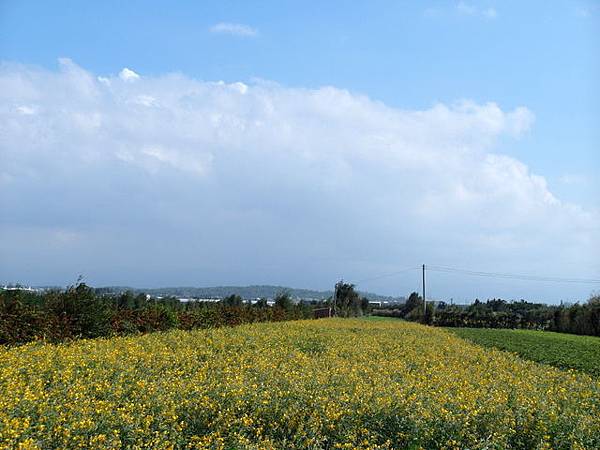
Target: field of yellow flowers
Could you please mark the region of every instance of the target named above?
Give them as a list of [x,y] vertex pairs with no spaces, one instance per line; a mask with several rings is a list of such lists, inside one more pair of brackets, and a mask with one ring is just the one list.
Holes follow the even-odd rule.
[[158,333],[141,336],[79,341],[60,345],[29,344],[21,347],[0,349],[0,448],[315,448],[457,448],[484,449],[529,448],[600,449],[600,383],[584,374],[539,365],[499,351],[480,348],[444,330],[401,321],[352,319],[328,319],[320,320],[246,325],[235,328]]

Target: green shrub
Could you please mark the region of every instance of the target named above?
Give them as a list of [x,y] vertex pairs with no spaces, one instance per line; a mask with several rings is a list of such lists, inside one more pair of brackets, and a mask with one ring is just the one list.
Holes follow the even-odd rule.
[[254,306],[244,303],[240,296],[230,296],[221,302],[199,303],[193,302],[183,303],[174,298],[150,299],[141,294],[135,295],[130,292],[114,295],[99,293],[82,282],[63,291],[55,290],[39,294],[17,290],[0,292],[0,344],[18,344],[40,339],[57,342],[79,338],[93,338],[103,336],[143,333],[179,328],[188,330],[196,328],[211,328],[257,322],[290,320],[312,318],[312,307],[307,305],[281,304],[271,308],[264,303]]

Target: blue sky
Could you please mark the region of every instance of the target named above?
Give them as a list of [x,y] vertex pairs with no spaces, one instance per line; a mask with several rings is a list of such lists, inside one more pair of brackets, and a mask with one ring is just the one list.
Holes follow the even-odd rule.
[[[470,176],[453,172],[452,158],[464,150],[475,152],[459,163],[462,168],[488,154],[507,156],[527,166],[527,173],[544,178],[544,190],[568,209],[556,215],[581,214],[582,225],[553,229],[539,246],[514,243],[515,235],[525,240],[553,214],[528,212],[526,204],[514,211],[539,219],[497,230],[473,216],[511,210],[530,190],[504,195],[497,184],[465,198],[486,197],[490,205],[471,206],[472,218],[450,225],[487,241],[515,233],[512,258],[472,242],[470,258],[455,257],[460,247],[441,252],[439,243],[453,237],[442,228],[403,230],[399,217],[388,217],[385,227],[336,225],[325,231],[361,241],[354,250],[307,233],[293,238],[306,245],[290,246],[282,230],[299,221],[309,228],[323,227],[321,213],[331,207],[327,198],[310,197],[313,177],[299,178],[293,168],[296,160],[270,166],[259,151],[241,158],[250,173],[284,174],[289,191],[279,191],[280,184],[253,184],[247,199],[237,190],[197,185],[198,179],[187,180],[178,172],[191,166],[201,168],[196,172],[245,177],[249,173],[231,162],[218,164],[239,140],[211,140],[177,115],[184,103],[163,107],[171,111],[164,119],[171,132],[150,139],[150,132],[126,138],[147,157],[170,164],[168,171],[143,162],[144,175],[106,161],[85,168],[90,203],[109,204],[106,214],[113,215],[125,208],[125,200],[108,200],[111,196],[160,195],[163,202],[173,204],[192,191],[221,199],[192,207],[198,216],[222,210],[225,201],[231,203],[223,217],[243,217],[251,226],[233,240],[243,258],[251,258],[263,247],[243,244],[241,235],[264,246],[281,247],[290,254],[281,259],[273,249],[255,269],[226,263],[235,253],[225,231],[220,246],[197,243],[197,252],[208,249],[219,264],[201,265],[203,278],[187,268],[198,261],[184,251],[202,232],[219,233],[223,218],[206,227],[198,217],[164,225],[155,204],[145,206],[147,241],[121,243],[109,238],[117,223],[91,216],[83,226],[79,213],[44,195],[75,197],[76,185],[35,178],[40,185],[23,187],[9,181],[1,200],[7,207],[19,204],[17,217],[4,221],[5,252],[15,252],[10,242],[32,247],[9,265],[0,261],[5,281],[66,283],[82,270],[91,282],[145,285],[192,284],[278,283],[323,288],[339,275],[361,278],[433,258],[435,263],[555,276],[574,276],[581,261],[588,277],[598,277],[599,267],[588,246],[598,242],[600,143],[600,3],[596,2],[317,2],[59,2],[1,1],[0,6],[0,53],[5,81],[22,76],[33,84],[9,96],[7,81],[2,101],[23,116],[39,116],[38,131],[55,122],[64,109],[81,115],[60,79],[91,76],[99,86],[112,82],[113,91],[92,107],[103,124],[120,114],[142,122],[149,116],[136,110],[125,112],[115,106],[123,95],[156,106],[161,95],[173,94],[186,84],[192,92],[210,90],[221,80],[228,86],[261,90],[251,102],[211,92],[188,108],[208,114],[268,122],[259,107],[271,101],[279,111],[293,111],[284,125],[313,148],[354,144],[343,136],[312,125],[333,116],[340,127],[356,125],[353,116],[401,122],[382,129],[381,122],[357,130],[355,142],[371,137],[406,142],[418,142],[414,151],[422,155],[447,146],[454,156],[446,161],[448,180]],[[385,155],[366,164],[361,155],[371,147],[357,147],[335,161],[312,154],[306,170],[336,167],[338,176],[358,177],[373,196],[364,198],[369,217],[386,220],[388,203],[375,207],[369,199],[389,197],[392,209],[412,206],[394,186],[370,186],[392,166],[398,170],[387,175],[409,179],[407,158],[392,165]],[[82,149],[70,128],[55,126],[53,138],[59,147],[32,141],[28,158],[15,151],[17,128],[7,128],[2,146],[6,180],[51,167],[61,158],[43,159],[57,148]],[[506,286],[487,288],[481,280],[470,281],[470,289],[448,280],[439,284],[438,296],[533,296],[551,301],[590,294],[591,286]],[[48,242],[48,232],[105,242],[96,262],[90,255],[99,250],[87,245],[33,247],[32,242]],[[108,263],[120,253],[123,245],[147,260],[150,254],[159,259],[181,255],[181,267],[132,260],[120,267]],[[119,194],[90,181],[101,175],[136,179]],[[400,236],[394,246],[405,254],[396,258],[368,240],[367,236]],[[109,137],[101,126],[85,137],[87,145],[100,140],[115,148],[124,142],[123,133]],[[364,287],[389,294],[412,288],[396,280],[385,279]],[[272,136],[253,135],[257,150],[288,148]],[[171,248],[147,250],[149,239],[176,233]],[[50,203],[63,212],[62,219],[40,221],[34,217]],[[44,93],[52,83],[59,83],[66,95],[52,98],[26,94],[33,89]],[[348,102],[352,117],[344,117],[344,108],[323,114],[322,102]],[[313,260],[328,261],[343,254],[342,263],[320,264],[300,276],[297,270]],[[557,244],[557,236],[574,232],[584,243],[578,252],[574,243]],[[363,197],[353,189],[340,188],[331,198],[347,195],[352,202]],[[433,138],[427,143],[409,129],[413,121]],[[140,161],[133,149],[118,154],[119,161]],[[174,130],[185,130],[190,127],[188,142],[180,143]],[[496,161],[473,167],[473,173],[503,164]],[[297,104],[310,105],[316,94],[320,98],[298,116]],[[130,233],[141,225],[131,218],[125,225]],[[151,189],[158,180],[168,186],[158,194]],[[58,267],[45,269],[43,263],[58,258]],[[120,76],[127,67],[138,79]],[[460,131],[436,134],[447,125]],[[73,152],[59,166],[73,164]],[[418,166],[425,178],[431,165]],[[544,254],[553,264],[537,264]],[[466,115],[475,125],[463,125]],[[38,256],[39,265],[26,260]],[[125,86],[117,95],[117,82]],[[443,104],[448,112],[434,109]]]

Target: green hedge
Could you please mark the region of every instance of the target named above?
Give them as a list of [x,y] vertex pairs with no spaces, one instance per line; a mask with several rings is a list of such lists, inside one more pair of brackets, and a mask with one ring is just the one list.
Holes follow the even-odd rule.
[[[527,329],[552,331],[583,335],[600,336],[600,297],[596,295],[583,304],[565,305],[548,305],[523,301],[509,302],[498,299],[489,300],[484,303],[477,300],[469,306],[448,305],[441,302],[435,309],[431,309],[430,317],[426,317],[425,323],[445,327],[492,328]],[[383,316],[396,317],[423,322],[422,307],[422,301],[420,297],[415,300],[414,305],[406,303],[409,306],[375,310],[373,314]]]
[[159,299],[150,299],[143,295],[134,296],[131,292],[115,295],[98,295],[93,288],[82,283],[62,291],[55,290],[42,293],[35,293],[19,290],[7,290],[0,292],[0,345],[13,345],[38,340],[60,342],[75,339],[160,331],[176,328],[184,329],[207,328],[238,325],[243,323],[305,319],[313,317],[312,307],[308,305],[267,306],[264,302],[256,306],[237,301],[207,302],[181,302],[175,298]]

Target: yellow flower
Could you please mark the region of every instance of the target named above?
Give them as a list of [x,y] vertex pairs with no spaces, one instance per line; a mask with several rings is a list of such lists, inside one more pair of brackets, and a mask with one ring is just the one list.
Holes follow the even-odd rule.
[[473,448],[509,448],[514,442],[530,448],[600,448],[600,383],[587,375],[563,371],[522,360],[511,354],[480,348],[440,329],[399,321],[371,321],[359,319],[327,319],[323,320],[256,324],[212,330],[180,331],[108,339],[86,340],[60,345],[32,344],[0,350],[0,449],[27,448],[249,448],[253,449],[296,448]]

